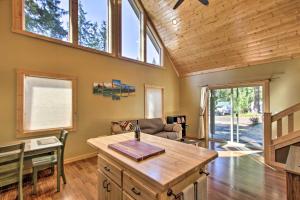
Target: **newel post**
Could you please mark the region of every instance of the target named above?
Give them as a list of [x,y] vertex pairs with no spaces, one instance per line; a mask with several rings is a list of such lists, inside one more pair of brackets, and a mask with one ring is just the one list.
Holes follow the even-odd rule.
[[265,163],[269,164],[271,160],[270,161],[271,155],[271,150],[272,132],[272,114],[270,113],[264,113],[264,155]]

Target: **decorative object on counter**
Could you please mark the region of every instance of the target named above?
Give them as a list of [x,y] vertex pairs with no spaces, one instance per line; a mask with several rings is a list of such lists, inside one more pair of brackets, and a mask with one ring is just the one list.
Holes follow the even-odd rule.
[[141,161],[153,156],[161,154],[165,152],[165,149],[149,144],[135,140],[129,140],[127,141],[121,142],[113,144],[109,144],[108,147],[136,161]]
[[140,136],[141,130],[139,125],[137,121],[137,124],[135,128],[135,139],[136,141],[140,141]]
[[136,91],[135,86],[133,86],[125,84],[122,83],[121,80],[117,80],[113,79],[112,82],[95,82],[93,85],[93,94],[96,95],[102,95],[106,97],[112,97],[112,100],[120,100],[122,96],[123,97],[134,96]]
[[186,116],[182,115],[178,115],[174,116],[167,116],[167,122],[168,124],[172,124],[176,123],[181,125],[182,129],[182,136],[183,138],[186,137],[186,130],[188,125],[186,123]]

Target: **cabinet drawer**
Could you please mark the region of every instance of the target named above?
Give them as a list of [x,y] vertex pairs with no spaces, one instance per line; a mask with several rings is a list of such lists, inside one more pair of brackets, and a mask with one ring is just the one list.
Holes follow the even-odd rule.
[[111,179],[117,184],[121,187],[122,185],[122,171],[121,167],[118,166],[105,158],[101,156],[98,156],[98,165],[99,169],[103,172]]
[[121,200],[136,200],[130,196],[130,195],[123,191],[123,199]]
[[98,171],[98,190],[97,188],[98,196],[98,200],[105,200],[107,199],[106,195],[107,197],[106,193],[106,189],[103,186],[105,182],[106,184],[108,180],[107,179],[104,174],[100,171]]
[[107,199],[110,200],[121,200],[122,198],[122,191],[120,187],[112,181],[109,179],[108,178],[107,189]]
[[104,172],[98,171],[98,200],[121,200],[122,196],[122,192],[121,188],[103,173]]
[[127,173],[125,171],[123,174],[123,189],[132,197],[137,200],[153,200],[157,199],[158,195],[157,193],[152,190],[143,183],[137,180]]

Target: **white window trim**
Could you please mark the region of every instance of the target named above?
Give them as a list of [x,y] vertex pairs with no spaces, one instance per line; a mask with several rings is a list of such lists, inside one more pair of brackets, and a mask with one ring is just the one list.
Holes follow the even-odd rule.
[[165,109],[164,102],[164,97],[165,99],[164,94],[165,93],[164,90],[165,90],[164,87],[152,85],[149,85],[145,84],[144,89],[144,117],[146,120],[148,115],[147,110],[147,90],[150,89],[161,89],[162,95],[162,118],[166,117],[165,116],[165,112],[164,107]]
[[[122,42],[122,30],[123,26],[122,21],[122,4],[124,0],[121,0],[120,4],[119,5],[119,14],[120,12],[119,21],[119,25],[120,29],[119,34],[119,57],[120,57],[127,60],[131,60],[139,62],[145,62],[144,47],[144,32],[143,28],[145,23],[145,14],[140,3],[135,0],[128,0],[135,14],[136,14],[140,21],[140,53],[139,51],[140,60],[135,59],[126,57],[127,56],[123,56],[122,47],[123,49]],[[140,16],[137,15],[140,14]]]
[[[152,42],[157,51],[158,51],[160,59],[159,66],[161,66],[163,62],[163,46],[159,39],[159,38],[155,32],[152,26],[148,24],[146,30],[146,34],[148,34],[150,39]],[[147,62],[147,47],[145,50],[145,62],[149,64],[152,64]]]

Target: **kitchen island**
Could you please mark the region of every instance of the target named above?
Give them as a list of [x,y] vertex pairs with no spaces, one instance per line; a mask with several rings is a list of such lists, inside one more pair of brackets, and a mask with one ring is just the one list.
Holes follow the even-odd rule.
[[123,134],[94,138],[87,140],[89,145],[97,149],[98,153],[98,187],[98,199],[101,200],[163,200],[169,200],[174,199],[174,195],[180,194],[184,188],[198,180],[201,176],[205,176],[205,168],[207,164],[218,156],[217,152],[209,150],[199,147],[146,134],[141,134],[141,141],[151,145],[165,149],[165,153],[148,158],[142,161],[138,162],[115,151],[108,147],[109,145],[134,139],[134,133]]

